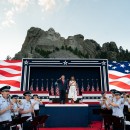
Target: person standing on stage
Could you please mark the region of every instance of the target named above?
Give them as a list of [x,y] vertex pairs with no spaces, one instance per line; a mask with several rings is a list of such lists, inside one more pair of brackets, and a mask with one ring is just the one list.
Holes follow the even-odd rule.
[[[11,105],[9,94],[10,86],[5,86],[1,88],[0,87],[0,91],[2,95],[0,98],[0,122],[2,123],[4,121],[9,121],[7,122],[12,121],[11,115],[12,103]],[[10,126],[6,125],[0,125],[0,130],[10,130]]]
[[65,79],[65,75],[63,75],[56,81],[58,82],[59,92],[60,100],[60,104],[65,104],[66,95],[67,85],[67,81]]
[[78,100],[77,99],[77,92],[76,87],[77,89],[77,84],[74,76],[72,76],[69,82],[69,89],[68,98],[72,99],[71,100],[71,103],[74,104],[74,101]]
[[33,119],[33,115],[34,111],[33,106],[30,99],[31,99],[31,91],[27,91],[23,93],[23,94],[25,98],[24,102],[23,100],[22,103],[20,106],[20,111],[21,117],[24,117],[28,116],[31,118],[27,119],[28,120],[24,123],[23,124],[23,130],[28,130],[26,129],[33,130],[33,127],[31,126],[31,122]]
[[32,98],[31,102],[34,106],[34,112],[35,116],[39,116],[39,105],[41,104],[42,106],[42,103],[38,97],[37,93],[36,95],[35,93],[33,96],[33,100]]

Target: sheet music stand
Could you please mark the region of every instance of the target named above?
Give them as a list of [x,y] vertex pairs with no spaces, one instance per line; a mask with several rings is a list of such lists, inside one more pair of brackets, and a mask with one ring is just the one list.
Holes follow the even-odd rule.
[[125,116],[127,121],[130,121],[130,113],[126,113]]
[[45,122],[49,116],[50,115],[44,115],[40,116],[34,117],[33,121],[30,123],[35,127],[36,127],[37,130],[39,130],[39,127],[38,126],[44,123],[45,123]]
[[130,112],[126,113],[124,115],[124,128],[125,130],[129,130],[130,128]]
[[123,121],[120,121],[122,120],[118,117],[114,116],[112,116],[112,121],[114,126],[116,126],[116,128],[122,128],[122,130],[124,130],[124,126]]
[[12,126],[17,127],[18,124],[22,124],[22,123],[26,122],[27,119],[31,117],[29,116],[25,116],[27,117],[18,117],[13,119],[10,123],[10,127],[14,127]]
[[125,114],[128,113],[128,106],[126,105],[124,105],[123,113]]

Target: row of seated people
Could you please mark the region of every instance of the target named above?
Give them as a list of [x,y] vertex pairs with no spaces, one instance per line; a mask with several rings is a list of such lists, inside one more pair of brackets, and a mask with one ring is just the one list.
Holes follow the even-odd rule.
[[103,119],[105,130],[110,130],[112,127],[112,130],[130,130],[130,126],[128,125],[126,125],[125,120],[130,121],[130,100],[129,95],[125,92],[121,92],[114,89],[110,90],[112,95],[108,97],[106,94],[106,92],[102,92],[101,95],[102,95],[100,101],[99,101],[101,106],[101,110],[100,113],[102,114],[103,118]]

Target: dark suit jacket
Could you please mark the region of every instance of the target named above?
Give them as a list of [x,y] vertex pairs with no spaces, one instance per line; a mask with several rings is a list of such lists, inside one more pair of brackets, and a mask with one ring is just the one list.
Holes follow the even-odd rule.
[[59,80],[57,81],[58,83],[59,90],[65,90],[66,92],[67,86],[67,81],[65,80],[63,84],[62,80]]

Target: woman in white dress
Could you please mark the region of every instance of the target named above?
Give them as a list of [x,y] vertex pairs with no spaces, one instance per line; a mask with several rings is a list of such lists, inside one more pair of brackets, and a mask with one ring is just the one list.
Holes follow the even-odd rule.
[[69,89],[68,98],[72,99],[71,100],[71,103],[75,103],[73,102],[77,100],[77,92],[76,87],[77,89],[77,84],[75,79],[74,76],[72,76],[69,82]]

